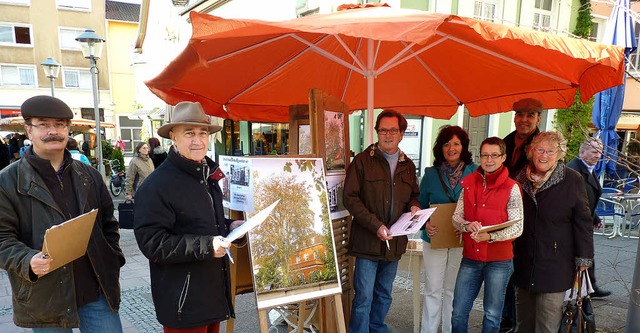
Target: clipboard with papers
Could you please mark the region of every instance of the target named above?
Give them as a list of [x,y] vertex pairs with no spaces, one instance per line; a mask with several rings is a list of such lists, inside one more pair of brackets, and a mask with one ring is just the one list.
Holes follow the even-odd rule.
[[53,260],[48,271],[52,271],[69,263],[77,259],[85,254],[98,211],[98,209],[94,209],[89,212],[78,216],[58,225],[56,225],[46,230],[43,244],[42,253]]
[[431,237],[431,248],[437,249],[438,248],[451,248],[462,247],[461,237],[456,233],[456,229],[453,227],[452,220],[453,215],[456,208],[457,203],[445,203],[443,204],[431,204],[430,207],[437,207],[437,208],[430,220],[431,225],[438,227],[438,232]]
[[489,226],[485,226],[481,227],[478,233],[489,232],[503,229],[512,225],[522,220],[523,219],[516,219],[508,221],[498,224]]

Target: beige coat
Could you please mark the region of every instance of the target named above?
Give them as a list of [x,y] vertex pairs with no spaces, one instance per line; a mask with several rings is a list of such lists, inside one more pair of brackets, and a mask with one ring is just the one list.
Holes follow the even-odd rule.
[[[135,190],[140,187],[144,180],[154,171],[154,167],[153,162],[150,157],[141,157],[135,156],[131,161],[129,167],[127,171],[125,193],[127,195],[131,195],[135,197]],[[137,175],[138,179],[136,186],[136,189],[133,188],[136,177]]]

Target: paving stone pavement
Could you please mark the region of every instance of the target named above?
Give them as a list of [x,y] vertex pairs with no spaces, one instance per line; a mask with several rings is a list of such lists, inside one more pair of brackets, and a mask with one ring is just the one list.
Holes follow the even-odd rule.
[[[638,240],[618,237],[611,239],[601,236],[594,236],[596,247],[596,272],[600,287],[613,292],[611,296],[604,299],[595,299],[593,303],[599,332],[623,332],[626,320],[629,292],[635,261]],[[162,332],[161,326],[156,319],[150,292],[150,284],[148,260],[139,252],[132,230],[121,230],[121,246],[128,262],[122,269],[120,281],[122,292],[122,299],[120,315],[125,333],[143,333]],[[412,284],[410,272],[399,271],[394,284],[393,303],[386,321],[390,326],[390,332],[413,333],[412,296]],[[256,309],[254,293],[237,296],[235,332],[260,332]],[[0,333],[20,333],[31,332],[30,329],[18,328],[12,323],[11,290],[5,271],[0,271]],[[475,303],[470,318],[470,332],[481,332],[482,312],[481,290],[479,298]],[[272,328],[270,332],[287,332],[283,325]]]

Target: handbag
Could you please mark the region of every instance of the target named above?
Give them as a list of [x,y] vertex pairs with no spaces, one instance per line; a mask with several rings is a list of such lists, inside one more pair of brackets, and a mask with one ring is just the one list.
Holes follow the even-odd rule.
[[[595,333],[596,329],[595,318],[590,296],[587,294],[583,296],[582,293],[582,284],[584,280],[587,285],[586,290],[591,290],[590,281],[586,272],[577,269],[575,276],[577,283],[574,283],[571,292],[571,294],[564,308],[560,329],[558,333]],[[574,301],[573,299],[574,291],[577,296]]]
[[122,229],[133,229],[134,211],[134,201],[126,200],[118,205],[119,223],[119,227]]

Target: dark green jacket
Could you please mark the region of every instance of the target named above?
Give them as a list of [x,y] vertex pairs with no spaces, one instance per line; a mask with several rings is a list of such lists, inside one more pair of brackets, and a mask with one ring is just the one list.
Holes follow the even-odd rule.
[[[420,206],[418,200],[419,192],[415,164],[401,152],[393,179],[393,203],[392,200],[390,167],[382,153],[375,144],[370,146],[354,158],[347,171],[344,188],[343,201],[345,206],[353,217],[350,230],[349,255],[375,260],[395,261],[400,259],[402,255],[406,252],[407,236],[395,237],[389,241],[390,250],[386,248],[386,243],[377,238],[377,231],[383,224],[389,228],[404,212],[409,212],[412,206]],[[393,216],[391,216],[391,208],[393,204]]]
[[[30,269],[30,259],[42,249],[45,230],[66,220],[40,175],[24,158],[0,171],[0,268],[7,271],[12,288],[14,320],[17,326],[38,328],[53,327],[64,328],[79,327],[79,319],[76,306],[73,271],[73,262],[39,278]],[[113,214],[113,202],[99,173],[94,168],[74,160],[70,166],[77,201],[82,212],[88,212],[95,208],[99,209],[87,251],[88,256],[99,283],[111,308],[117,312],[120,302],[119,272],[125,260],[119,245],[118,223]]]

